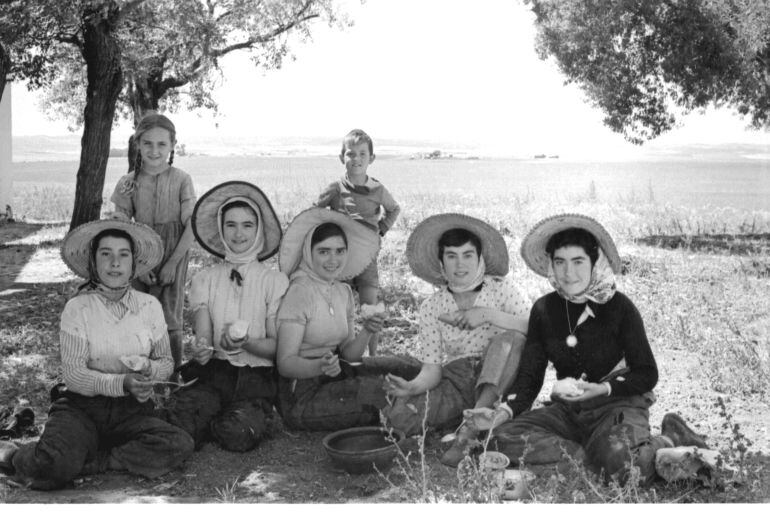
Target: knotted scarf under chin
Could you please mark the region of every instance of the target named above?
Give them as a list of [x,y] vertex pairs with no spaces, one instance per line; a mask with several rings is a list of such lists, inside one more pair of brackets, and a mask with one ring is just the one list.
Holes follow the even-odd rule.
[[[258,256],[264,245],[264,234],[261,210],[254,201],[247,197],[243,196],[235,196],[222,203],[218,209],[217,218],[217,223],[219,234],[225,250],[225,261],[234,265],[230,274],[230,280],[234,282],[237,286],[242,286],[243,277],[237,268],[244,264],[257,260]],[[256,215],[257,223],[257,232],[254,242],[250,248],[241,253],[234,253],[229,247],[222,233],[223,219],[222,209],[228,204],[237,201],[246,202]]]
[[617,289],[614,273],[604,252],[599,247],[597,260],[592,269],[591,277],[587,288],[581,292],[575,295],[569,295],[562,288],[555,275],[552,262],[549,262],[548,279],[550,283],[561,297],[573,303],[580,304],[590,301],[599,304],[604,304],[610,300],[614,295]]
[[474,290],[480,286],[483,282],[486,270],[485,262],[483,256],[479,256],[479,262],[473,279],[469,284],[462,286],[452,281],[446,273],[444,269],[443,263],[441,263],[441,274],[447,283],[448,289],[453,293],[461,293]]

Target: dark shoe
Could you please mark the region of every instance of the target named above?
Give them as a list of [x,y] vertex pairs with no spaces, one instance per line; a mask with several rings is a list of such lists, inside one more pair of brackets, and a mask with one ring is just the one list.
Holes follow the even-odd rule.
[[[31,429],[34,427],[34,412],[29,408],[23,408],[18,410],[12,415],[7,420],[0,428],[0,438],[20,438]],[[36,430],[32,435],[37,435]]]
[[675,447],[684,446],[695,446],[704,449],[708,449],[708,445],[704,441],[703,437],[697,434],[687,426],[686,422],[678,415],[674,413],[667,413],[662,420],[661,430],[661,434],[671,439]]
[[18,445],[9,441],[0,441],[0,473],[7,475],[11,475],[15,474],[15,468],[12,461],[15,454],[18,449]]

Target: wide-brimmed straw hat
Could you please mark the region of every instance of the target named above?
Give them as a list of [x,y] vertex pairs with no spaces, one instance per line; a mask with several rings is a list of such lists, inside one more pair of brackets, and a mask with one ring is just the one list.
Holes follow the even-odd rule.
[[572,228],[581,228],[592,234],[597,240],[599,245],[607,258],[614,273],[620,273],[621,267],[621,260],[617,249],[611,236],[601,224],[593,218],[580,214],[567,213],[555,215],[544,219],[537,223],[524,238],[521,245],[521,255],[527,265],[534,271],[544,277],[548,276],[550,257],[546,251],[546,246],[551,237],[557,233]]
[[298,214],[291,222],[287,228],[281,246],[279,256],[279,269],[289,276],[297,269],[302,259],[304,242],[308,233],[316,227],[327,222],[339,225],[345,233],[347,240],[347,262],[338,276],[338,280],[347,280],[359,275],[376,257],[380,247],[380,238],[372,229],[342,213],[324,208],[313,207]]
[[226,201],[240,197],[246,198],[255,204],[260,210],[264,240],[264,245],[258,256],[258,260],[262,261],[271,257],[278,251],[282,236],[282,232],[279,219],[266,195],[257,187],[250,183],[242,181],[229,181],[220,184],[207,191],[196,203],[192,216],[192,227],[195,238],[206,251],[220,258],[225,259],[225,247],[221,237],[218,216],[219,209]]
[[158,265],[162,259],[164,252],[162,240],[158,234],[147,225],[119,219],[104,219],[85,223],[71,230],[64,238],[61,248],[61,257],[70,269],[77,275],[86,279],[90,278],[89,273],[90,245],[93,239],[104,230],[115,229],[126,232],[133,242],[135,267],[134,276],[144,275]]
[[435,285],[441,285],[446,283],[446,279],[442,276],[438,242],[443,233],[451,229],[462,228],[478,236],[481,241],[481,250],[486,266],[486,274],[490,275],[503,276],[508,273],[509,265],[509,257],[506,243],[499,231],[482,220],[459,213],[446,213],[430,216],[417,225],[408,239],[406,251],[408,262],[414,274],[424,280]]

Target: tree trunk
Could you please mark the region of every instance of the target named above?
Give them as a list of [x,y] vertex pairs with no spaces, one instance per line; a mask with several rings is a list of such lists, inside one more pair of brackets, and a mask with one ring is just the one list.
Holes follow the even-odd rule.
[[[151,80],[145,77],[136,77],[131,82],[129,86],[129,100],[132,108],[133,116],[133,123],[135,128],[144,115],[150,110],[158,111],[160,96],[156,94],[156,88],[150,84]],[[128,173],[135,171],[138,154],[138,149],[134,140],[133,135],[130,135],[128,143]]]
[[75,201],[70,229],[100,217],[106,168],[110,150],[110,137],[117,100],[123,84],[123,75],[120,56],[120,49],[115,32],[119,9],[115,2],[110,2],[105,11],[98,7],[85,9],[83,15],[83,44],[82,53],[86,64],[87,78],[87,100],[84,112],[84,125],[81,147],[80,163],[77,174]]
[[10,60],[6,52],[4,47],[0,41],[0,99],[2,99],[3,94],[6,83],[6,76],[10,69]]

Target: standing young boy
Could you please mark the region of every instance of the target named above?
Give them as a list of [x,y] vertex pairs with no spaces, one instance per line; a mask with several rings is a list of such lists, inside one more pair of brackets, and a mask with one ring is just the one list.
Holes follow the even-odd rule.
[[[342,178],[331,183],[322,193],[315,205],[321,207],[328,207],[343,213],[371,228],[382,236],[392,227],[401,209],[388,190],[377,180],[367,175],[368,166],[375,160],[372,140],[363,130],[354,129],[344,137],[339,160],[345,165],[346,173]],[[352,280],[359,294],[360,303],[374,305],[378,303],[379,279],[376,259],[359,275]],[[369,356],[375,355],[380,336],[371,338],[369,345]]]

